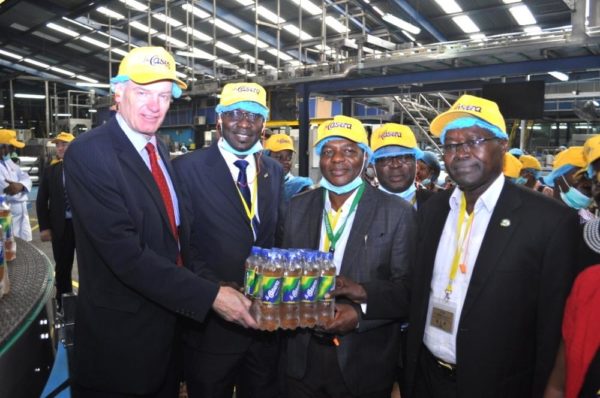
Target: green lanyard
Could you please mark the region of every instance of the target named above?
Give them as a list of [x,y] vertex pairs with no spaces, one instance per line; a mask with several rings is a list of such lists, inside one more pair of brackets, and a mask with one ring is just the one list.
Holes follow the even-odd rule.
[[[348,215],[345,220],[343,225],[338,229],[337,233],[333,234],[333,229],[326,210],[323,208],[323,217],[325,224],[326,233],[330,243],[329,252],[335,252],[335,247],[337,242],[341,236],[344,230],[349,217],[355,210],[360,200],[365,189],[365,185],[363,182],[358,189],[358,191],[351,205]],[[325,190],[323,195],[327,195],[327,190]]]

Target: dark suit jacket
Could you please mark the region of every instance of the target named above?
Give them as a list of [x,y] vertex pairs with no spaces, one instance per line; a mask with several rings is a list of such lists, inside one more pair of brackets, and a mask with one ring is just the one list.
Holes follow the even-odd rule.
[[[215,143],[209,148],[188,153],[177,158],[172,162],[182,184],[182,191],[185,205],[191,216],[191,251],[194,271],[203,276],[215,281],[235,282],[239,286],[243,286],[244,272],[244,264],[251,251],[252,245],[269,248],[274,245],[278,224],[281,220],[283,183],[283,170],[277,162],[267,156],[256,155],[258,176],[258,210],[260,221],[256,243],[254,242],[251,227],[227,164]],[[240,353],[246,350],[256,332],[225,321],[213,312],[204,324],[191,325],[186,334],[186,342],[200,350],[216,353]]]
[[427,200],[433,196],[436,192],[432,191],[426,189],[418,188],[416,192],[417,205],[417,209],[421,207]]
[[60,239],[64,233],[65,223],[65,196],[63,180],[63,162],[59,162],[45,168],[42,178],[39,185],[36,201],[36,208],[40,232],[41,231],[50,229],[52,233],[52,240]]
[[[415,214],[411,205],[402,199],[382,192],[367,184],[362,198],[357,207],[356,214],[344,253],[340,274],[360,283],[365,283],[369,297],[376,292],[383,294],[396,290],[408,296],[408,272],[414,257],[416,231]],[[340,345],[336,348],[339,365],[348,389],[356,395],[379,391],[392,386],[399,357],[400,330],[398,321],[360,319],[358,330],[340,337]],[[318,249],[324,204],[324,190],[321,188],[300,194],[292,199],[286,217],[283,246],[287,248],[303,248]],[[310,331],[303,330],[293,333],[287,340],[287,374],[299,380],[303,377],[308,366],[307,350],[310,338]],[[404,299],[404,308],[397,308],[407,314],[408,305]]]
[[[457,343],[457,384],[459,397],[541,397],[555,358],[560,337],[563,306],[572,282],[572,270],[578,236],[577,218],[561,204],[540,194],[506,181],[491,218],[476,261],[458,327]],[[431,281],[437,246],[449,211],[449,198],[452,191],[436,193],[418,212],[419,230],[418,262],[414,272],[409,330],[408,334],[407,381],[409,396],[414,382],[418,356],[421,350],[428,307]]]
[[[66,185],[73,212],[74,227],[76,235],[80,286],[77,307],[75,331],[74,381],[89,388],[133,394],[149,394],[163,383],[172,352],[177,312],[200,322],[211,307],[218,289],[216,284],[202,279],[186,268],[175,266],[178,246],[172,234],[163,201],[150,171],[114,118],[106,124],[82,135],[71,143],[65,157]],[[188,257],[187,245],[189,233],[183,213],[179,234],[184,263]],[[159,142],[158,150],[168,169],[174,185],[178,186],[176,177],[171,168],[164,144]]]

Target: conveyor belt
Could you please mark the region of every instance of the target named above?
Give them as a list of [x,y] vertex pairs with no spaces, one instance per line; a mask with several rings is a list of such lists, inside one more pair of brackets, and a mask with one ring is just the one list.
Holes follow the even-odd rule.
[[52,266],[48,258],[40,251],[32,245],[17,238],[17,258],[8,265],[9,277],[11,285],[10,293],[0,299],[0,356],[12,340],[19,335],[37,315],[42,306],[46,303],[52,293],[53,283],[53,277]]

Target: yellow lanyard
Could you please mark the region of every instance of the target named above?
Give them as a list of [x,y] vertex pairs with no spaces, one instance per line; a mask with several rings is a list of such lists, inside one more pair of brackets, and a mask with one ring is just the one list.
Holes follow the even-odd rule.
[[[463,234],[462,229],[466,214],[466,198],[463,192],[461,200],[457,225],[456,240],[456,247],[450,271],[448,284],[445,290],[446,298],[448,300],[452,292],[452,286],[456,276],[460,264],[461,272],[466,273],[466,265],[460,263],[461,256],[463,252],[463,247],[466,241],[468,247],[468,242],[470,238],[471,227],[474,219],[475,210],[467,217],[467,226]],[[463,262],[466,261],[466,250],[463,258]]]
[[248,205],[237,185],[237,182],[235,185],[240,198],[247,216],[250,221],[251,228],[254,232],[254,227],[252,221],[255,216],[256,212],[257,192],[257,179],[256,176],[253,180],[252,186],[251,203],[252,207],[248,209]]
[[[329,212],[327,214],[328,219],[332,229],[332,231],[335,231],[336,226],[342,213],[342,206],[338,211],[334,211],[333,209]],[[328,252],[330,248],[331,244],[328,234],[325,234],[324,245],[324,252]],[[333,219],[332,217],[333,214]]]

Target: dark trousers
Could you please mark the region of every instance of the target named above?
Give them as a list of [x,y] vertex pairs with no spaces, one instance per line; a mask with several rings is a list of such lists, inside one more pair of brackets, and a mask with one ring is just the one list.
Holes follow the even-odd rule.
[[236,398],[277,398],[281,396],[278,377],[279,351],[279,340],[275,335],[270,338],[253,341],[246,352],[228,354],[203,352],[189,346],[184,347],[184,374],[189,398],[232,398],[234,386],[236,386]]
[[308,349],[306,373],[301,380],[289,377],[286,380],[286,398],[389,398],[392,390],[392,386],[383,390],[363,395],[359,395],[351,393],[347,386],[338,363],[336,349],[334,345],[321,342],[312,336]]
[[423,398],[457,398],[457,392],[456,373],[450,371],[439,364],[436,359],[426,347],[422,346],[420,351],[415,378],[414,392],[412,397]]
[[60,299],[62,294],[72,292],[72,281],[71,277],[74,259],[75,249],[75,238],[72,220],[68,219],[65,222],[64,234],[59,238],[52,237],[52,246],[54,259],[56,264],[55,269],[55,279],[57,294],[57,300]]

